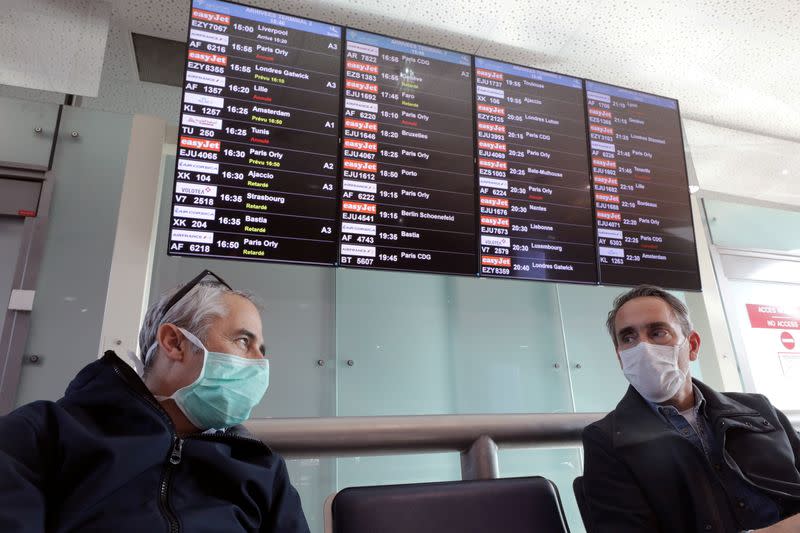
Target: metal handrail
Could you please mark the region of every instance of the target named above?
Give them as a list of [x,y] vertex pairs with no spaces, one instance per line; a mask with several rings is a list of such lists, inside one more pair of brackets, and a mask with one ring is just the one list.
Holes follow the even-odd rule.
[[[288,458],[333,456],[417,454],[435,452],[460,452],[462,461],[462,478],[467,479],[498,478],[497,447],[555,448],[580,446],[583,427],[603,417],[605,413],[557,413],[551,414],[442,415],[253,419],[245,424],[254,435]],[[787,411],[786,415],[796,430],[800,433],[800,411]]]
[[566,414],[435,415],[307,418],[268,419],[253,419],[246,423],[247,428],[256,436],[287,457],[374,455],[460,451],[466,450],[482,435],[490,436],[497,445],[523,447],[563,447],[579,445],[583,427],[603,417],[603,413],[570,413]]
[[797,432],[800,433],[800,410],[795,411],[784,411],[790,422]]

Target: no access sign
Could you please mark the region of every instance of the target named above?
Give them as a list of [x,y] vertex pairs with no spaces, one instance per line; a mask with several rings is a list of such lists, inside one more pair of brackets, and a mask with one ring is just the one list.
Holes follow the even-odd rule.
[[800,330],[800,307],[792,306],[774,306],[748,303],[746,305],[750,322],[752,328],[777,329],[796,329]]

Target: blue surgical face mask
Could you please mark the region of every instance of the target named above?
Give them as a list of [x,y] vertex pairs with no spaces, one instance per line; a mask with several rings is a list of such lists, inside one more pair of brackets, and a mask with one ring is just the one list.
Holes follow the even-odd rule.
[[209,352],[198,338],[183,328],[178,328],[188,340],[203,350],[203,366],[197,379],[192,383],[176,391],[170,396],[156,396],[158,400],[173,399],[190,422],[199,429],[222,428],[239,424],[248,419],[253,408],[260,402],[268,387],[269,375],[269,361],[265,359],[250,359],[235,355],[217,352]]

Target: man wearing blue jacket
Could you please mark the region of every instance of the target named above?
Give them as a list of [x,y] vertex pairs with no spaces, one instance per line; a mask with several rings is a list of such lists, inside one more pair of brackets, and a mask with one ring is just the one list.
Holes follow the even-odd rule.
[[21,407],[0,419],[0,532],[70,531],[167,532],[252,532],[305,533],[309,531],[298,494],[290,483],[284,461],[259,440],[249,436],[241,425],[268,389],[269,365],[264,353],[260,314],[249,295],[235,290],[207,270],[193,281],[163,296],[147,313],[139,337],[142,377],[112,352],[84,368],[70,384],[63,398],[56,402],[35,402]]

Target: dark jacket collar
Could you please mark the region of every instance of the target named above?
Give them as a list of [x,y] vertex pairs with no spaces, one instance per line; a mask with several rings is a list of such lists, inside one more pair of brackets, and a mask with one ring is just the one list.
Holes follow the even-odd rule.
[[[174,426],[170,418],[136,372],[112,351],[108,349],[101,358],[85,366],[68,385],[63,398],[58,402],[65,406],[72,405],[85,409],[103,408],[110,405],[150,414],[152,419],[157,421],[173,434]],[[137,401],[131,402],[134,397]]]
[[[100,359],[91,363],[82,369],[69,385],[61,402],[64,406],[69,404],[87,408],[93,408],[111,405],[119,407],[126,406],[138,411],[137,415],[148,414],[147,418],[156,424],[162,425],[173,437],[177,434],[172,420],[133,368],[109,349]],[[225,439],[228,443],[232,437],[237,443],[248,443],[270,452],[269,447],[250,433],[243,425],[236,425],[213,433],[199,432],[192,434],[191,438],[212,439]],[[131,391],[137,401],[131,403]]]
[[[667,421],[650,407],[647,402],[633,387],[629,386],[627,392],[615,409],[612,415],[613,447],[620,447],[644,443],[663,436],[672,435],[674,431]],[[701,391],[706,403],[706,415],[712,424],[720,417],[747,415],[758,415],[758,412],[740,403],[728,396],[714,390],[696,379],[692,382]]]

